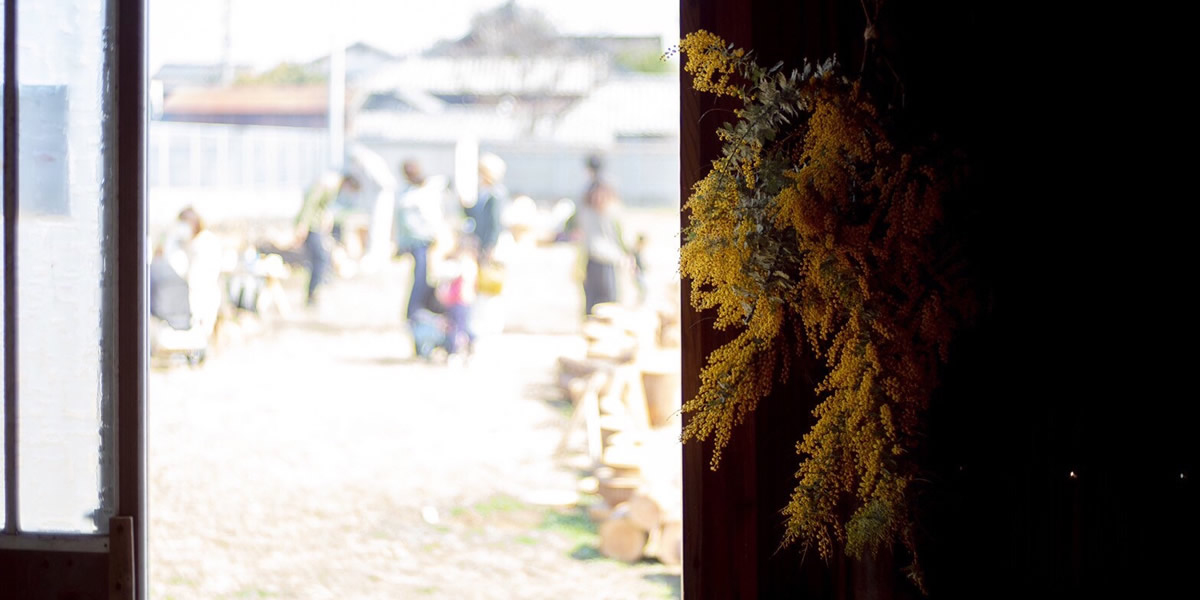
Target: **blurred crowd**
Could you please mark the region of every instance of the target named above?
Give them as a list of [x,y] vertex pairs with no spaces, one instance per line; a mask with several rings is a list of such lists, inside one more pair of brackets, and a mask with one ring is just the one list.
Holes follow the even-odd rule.
[[157,240],[150,266],[151,356],[183,358],[193,363],[203,362],[222,322],[244,313],[292,316],[296,312],[282,283],[294,272],[303,275],[302,304],[309,309],[320,304],[323,290],[332,278],[351,276],[380,260],[407,258],[412,267],[411,286],[400,310],[411,336],[414,356],[468,362],[479,337],[503,331],[505,308],[504,284],[517,242],[572,243],[578,246],[584,313],[589,315],[598,304],[617,302],[620,273],[630,273],[638,288],[637,302],[645,301],[644,234],[630,241],[621,227],[619,192],[605,178],[603,158],[597,155],[587,158],[588,181],[582,182],[579,200],[561,199],[550,210],[540,210],[529,196],[511,196],[505,185],[506,162],[500,157],[486,152],[479,156],[477,178],[470,186],[455,185],[448,175],[427,173],[419,161],[405,160],[393,170],[376,155],[359,155],[348,169],[323,174],[308,188],[289,232],[266,239],[220,239],[193,207],[182,209],[173,225]]

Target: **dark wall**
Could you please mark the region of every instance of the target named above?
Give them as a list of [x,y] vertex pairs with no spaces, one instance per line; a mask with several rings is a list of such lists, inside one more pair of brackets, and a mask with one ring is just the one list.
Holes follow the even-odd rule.
[[108,592],[104,584],[108,579],[108,555],[103,553],[50,552],[35,555],[31,552],[0,551],[0,598],[28,600],[98,600],[108,597]]
[[[1183,326],[1172,314],[1171,274],[1192,270],[1155,237],[1173,238],[1169,225],[1143,229],[1139,223],[1158,212],[1155,199],[1184,192],[1167,156],[1156,156],[1140,128],[1171,119],[1171,111],[1134,83],[1172,58],[1152,51],[1141,35],[1167,35],[1161,24],[1140,23],[1134,14],[1115,15],[1108,21],[1092,10],[1053,14],[1044,7],[994,2],[915,18],[927,23],[950,19],[916,43],[915,80],[932,95],[928,120],[958,132],[973,158],[972,199],[979,213],[959,221],[971,232],[971,255],[991,308],[959,347],[929,417],[930,483],[924,497],[926,560],[933,597],[1152,597],[1162,590],[1196,588],[1188,573],[1197,558],[1196,413],[1177,374],[1190,371],[1167,348]],[[954,40],[960,55],[942,60],[934,48],[939,37]],[[973,81],[959,89],[957,78]]]
[[[1197,427],[1193,381],[1194,304],[1185,289],[1192,272],[1187,219],[1176,202],[1197,196],[1186,181],[1190,161],[1153,138],[1190,139],[1195,124],[1177,104],[1187,79],[1166,65],[1180,56],[1141,38],[1169,35],[1171,15],[1155,14],[1141,24],[1129,13],[1102,20],[1095,11],[1050,13],[1045,6],[1008,2],[891,2],[888,38],[904,83],[905,112],[914,130],[937,130],[970,154],[969,201],[952,215],[952,223],[967,234],[967,251],[984,300],[985,313],[955,348],[928,418],[927,480],[919,490],[922,557],[932,598],[1140,596],[1173,586],[1198,587],[1189,574],[1198,558]],[[804,383],[795,381],[762,402],[757,414],[739,430],[719,472],[707,471],[707,450],[685,447],[685,593],[690,597],[897,598],[915,595],[904,579],[886,576],[909,560],[901,554],[873,565],[822,562],[792,549],[776,550],[797,459],[789,450],[811,423],[808,412],[815,400]],[[845,66],[860,64],[862,15],[859,1],[682,1],[682,33],[705,27],[759,53],[767,64],[838,54]],[[685,194],[717,151],[712,117],[698,118],[712,101],[689,92],[685,75],[683,95],[683,189]],[[685,397],[695,393],[701,356],[726,339],[703,328],[703,316],[690,313],[685,325]]]

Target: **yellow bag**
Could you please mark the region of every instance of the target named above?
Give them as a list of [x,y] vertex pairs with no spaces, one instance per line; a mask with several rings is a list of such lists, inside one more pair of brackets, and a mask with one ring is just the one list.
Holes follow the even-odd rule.
[[496,296],[500,295],[503,288],[504,278],[504,271],[503,267],[495,263],[490,263],[480,267],[478,276],[477,291],[482,294]]

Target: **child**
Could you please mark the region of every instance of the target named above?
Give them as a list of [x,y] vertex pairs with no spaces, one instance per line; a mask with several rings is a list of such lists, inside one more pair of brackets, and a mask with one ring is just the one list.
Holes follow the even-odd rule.
[[445,314],[448,321],[446,350],[452,355],[459,354],[470,355],[473,349],[474,335],[470,328],[471,306],[474,302],[478,275],[478,264],[474,249],[469,240],[464,238],[451,250],[441,268],[440,283],[436,291],[438,299],[445,308]]

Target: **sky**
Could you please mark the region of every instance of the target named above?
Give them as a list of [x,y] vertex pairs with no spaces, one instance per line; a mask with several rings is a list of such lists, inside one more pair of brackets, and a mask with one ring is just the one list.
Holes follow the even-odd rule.
[[[454,39],[466,33],[473,14],[499,5],[504,0],[443,0],[425,1],[403,0],[150,0],[150,73],[154,73],[163,63],[215,63],[221,59],[226,5],[230,7],[232,62],[262,69],[283,61],[301,62],[326,54],[334,42],[335,25],[341,23],[341,37],[347,45],[361,40],[393,53],[414,53],[441,39]],[[678,42],[678,0],[519,0],[519,4],[542,11],[560,32],[573,34],[660,35],[666,47]]]

